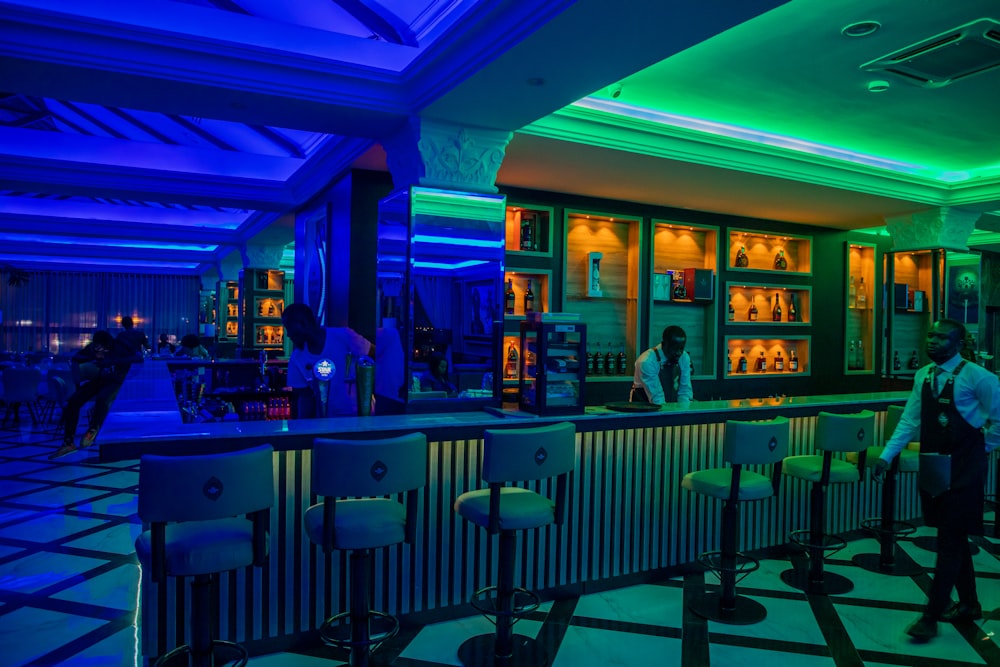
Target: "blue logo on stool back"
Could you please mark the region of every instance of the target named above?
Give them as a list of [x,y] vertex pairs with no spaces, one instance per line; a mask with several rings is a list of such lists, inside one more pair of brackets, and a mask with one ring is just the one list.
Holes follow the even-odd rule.
[[203,486],[203,495],[210,500],[215,501],[219,499],[223,492],[223,482],[214,476],[207,480]]
[[856,437],[859,442],[865,439],[865,430],[863,427],[859,429]]
[[768,448],[771,452],[775,451],[778,444],[777,440],[775,436],[772,436],[768,443]]
[[540,447],[536,452],[534,456],[534,459],[537,465],[542,466],[546,460],[548,456],[547,452],[544,447]]
[[372,478],[379,482],[388,474],[388,465],[379,460],[376,460],[371,467],[370,472]]

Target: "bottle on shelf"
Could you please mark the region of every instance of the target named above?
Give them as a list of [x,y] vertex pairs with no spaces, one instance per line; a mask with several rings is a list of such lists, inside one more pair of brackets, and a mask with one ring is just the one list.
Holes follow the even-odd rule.
[[625,345],[622,341],[617,357],[618,375],[627,375],[628,368],[627,361],[627,356],[625,350]]
[[764,351],[761,351],[758,359],[756,363],[756,371],[764,374],[767,370],[767,362]]
[[745,246],[741,246],[736,256],[735,261],[735,266],[737,267],[744,268],[748,267],[748,257],[746,251]]
[[727,349],[727,355],[726,364],[727,362],[726,371],[727,375],[731,375],[733,371],[733,365],[732,358],[730,355],[731,350]]
[[779,294],[776,290],[773,301],[772,318],[773,322],[780,322],[782,318],[782,309],[780,303]]
[[590,350],[589,342],[586,351],[586,375],[592,375],[595,373],[595,369],[596,365],[594,352]]
[[787,322],[793,322],[797,321],[797,308],[795,302],[795,293],[791,292],[789,295],[789,303],[787,317]]
[[898,351],[894,351],[893,356],[893,370],[897,371],[901,370],[901,362]]
[[526,315],[534,311],[534,296],[532,288],[532,282],[529,278],[526,289],[523,297],[524,311]]
[[864,343],[863,339],[858,339],[856,346],[856,369],[860,370],[864,370],[866,366],[865,360]]
[[776,354],[774,362],[774,370],[780,372],[784,371],[784,359],[780,350]]
[[789,357],[788,361],[789,365],[789,372],[797,372],[799,369],[799,362],[798,358],[796,354],[796,348],[793,347],[789,349]]
[[848,308],[852,309],[857,307],[857,289],[854,281],[854,277],[852,274],[849,279],[849,287]]
[[735,312],[734,307],[732,301],[732,297],[731,292],[729,296],[728,311],[728,321],[732,322],[735,321]]
[[914,370],[919,369],[920,363],[917,351],[913,350],[911,357],[909,361],[908,368]]
[[746,356],[746,350],[741,348],[741,355],[738,361],[738,373],[744,374],[748,372],[748,362]]
[[866,309],[867,305],[867,289],[865,283],[864,276],[862,276],[857,289],[856,306],[859,309]]
[[525,251],[531,251],[536,249],[534,229],[534,217],[526,214],[522,211],[520,230],[520,250]]
[[275,308],[273,300],[268,301],[267,315],[270,316],[274,316],[275,314]]
[[509,379],[514,379],[518,377],[518,366],[519,354],[513,342],[511,342],[508,347],[505,371],[505,377]]
[[615,375],[617,370],[615,355],[612,351],[612,344],[608,342],[604,360],[605,371],[607,375]]
[[686,285],[685,284],[683,271],[674,271],[673,276],[672,299],[682,301],[687,299]]
[[601,347],[600,343],[597,343],[597,347],[594,358],[594,375],[605,375],[605,358],[601,351]]
[[780,249],[776,255],[774,261],[774,269],[779,270],[787,270],[787,260],[785,257],[783,249]]
[[751,304],[749,308],[748,315],[748,321],[755,322],[758,318],[758,310],[755,304],[755,294],[751,298]]
[[516,295],[513,286],[513,280],[508,278],[505,294],[505,314],[513,315],[515,311]]
[[258,316],[263,316],[264,314],[264,301],[260,301],[258,304],[258,313],[257,311]]
[[856,362],[856,354],[855,341],[851,340],[849,344],[848,355],[847,363],[848,369],[852,370],[857,367]]

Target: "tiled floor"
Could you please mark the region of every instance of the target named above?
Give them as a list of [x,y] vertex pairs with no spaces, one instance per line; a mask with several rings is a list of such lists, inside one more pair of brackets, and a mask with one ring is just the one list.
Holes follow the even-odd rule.
[[[835,556],[828,569],[848,576],[856,584],[853,593],[837,596],[807,596],[785,585],[778,575],[790,565],[785,558],[766,559],[741,585],[741,592],[767,606],[768,616],[763,622],[743,627],[703,621],[685,608],[685,602],[714,580],[697,572],[665,580],[550,601],[516,627],[518,632],[538,638],[548,651],[553,667],[646,667],[650,665],[802,667],[904,665],[928,666],[1000,665],[1000,616],[974,624],[940,625],[941,635],[927,644],[912,643],[902,630],[920,611],[930,579],[926,572],[911,578],[873,574],[851,564],[851,555],[877,549],[874,540],[859,538]],[[112,667],[141,664],[137,637],[138,571],[132,545],[139,528],[136,512],[137,461],[100,465],[94,451],[77,452],[52,463],[46,459],[58,441],[43,428],[0,431],[0,666],[59,665]],[[422,627],[408,627],[379,653],[383,662],[400,667],[457,666],[456,649],[465,638],[493,630],[487,620],[474,616]],[[980,549],[974,560],[984,609],[1000,608],[1000,540],[977,538]],[[259,656],[250,660],[252,667],[304,667],[327,664],[343,655],[320,646],[310,651]],[[903,541],[907,555],[926,569],[933,566],[934,555]]]

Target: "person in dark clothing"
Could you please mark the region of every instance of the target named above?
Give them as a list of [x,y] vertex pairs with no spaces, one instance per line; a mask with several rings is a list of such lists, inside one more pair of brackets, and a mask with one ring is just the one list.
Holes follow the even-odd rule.
[[[943,319],[933,325],[926,337],[926,353],[933,363],[916,372],[913,388],[900,419],[873,471],[875,481],[881,481],[893,458],[912,440],[920,440],[919,486],[925,524],[937,528],[938,549],[933,579],[924,613],[906,629],[906,633],[918,640],[927,641],[936,635],[938,622],[971,621],[982,617],[969,541],[969,535],[982,535],[984,531],[983,513],[988,452],[1000,445],[1000,384],[993,373],[963,358],[961,352],[965,336],[965,327],[955,320]],[[952,589],[957,591],[959,603],[951,604]]]
[[435,351],[429,355],[428,364],[428,370],[419,377],[421,391],[446,391],[450,397],[457,394],[457,388],[449,379],[447,375],[448,371],[448,362],[445,356],[440,352]]
[[116,339],[135,354],[137,361],[142,359],[145,352],[150,349],[150,345],[147,336],[141,331],[135,329],[133,319],[129,316],[123,316],[121,319],[121,324],[123,331],[119,333]]

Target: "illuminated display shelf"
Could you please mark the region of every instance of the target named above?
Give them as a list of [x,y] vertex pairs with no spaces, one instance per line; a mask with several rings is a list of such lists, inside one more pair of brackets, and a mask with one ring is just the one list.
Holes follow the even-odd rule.
[[[730,271],[755,271],[772,273],[812,275],[812,237],[770,233],[739,229],[730,229],[728,234],[729,238],[727,266]],[[786,264],[784,269],[775,268],[780,256]]]
[[282,348],[284,343],[284,332],[279,315],[284,309],[284,272],[279,270],[247,268],[240,272],[240,292],[242,296],[241,302],[243,306],[241,313],[240,342],[243,350],[270,350]]
[[[844,297],[846,306],[844,346],[844,372],[849,375],[870,374],[874,373],[875,314],[878,310],[878,290],[873,288],[876,283],[876,263],[877,253],[875,245],[866,243],[846,242],[848,276],[844,288],[845,292]],[[861,292],[862,278],[864,279],[864,300],[859,300],[858,296]]]
[[[810,376],[810,352],[811,336],[790,336],[759,338],[753,338],[742,336],[726,336],[725,341],[727,355],[732,362],[732,370],[727,364],[724,379],[753,379]],[[760,358],[762,351],[766,360],[766,369],[763,373],[756,369],[756,361]],[[740,373],[738,361],[741,356],[746,356],[748,368],[746,373]],[[791,356],[793,349],[798,360],[798,368],[795,372],[790,368]],[[777,371],[775,362],[780,354],[785,369]]]
[[239,334],[240,297],[239,283],[235,281],[218,281],[217,286],[217,295],[219,315],[219,325],[216,330],[217,340],[222,341],[237,341]]
[[525,315],[525,297],[528,282],[530,279],[533,297],[534,311],[543,313],[551,311],[551,271],[536,269],[511,269],[504,272],[504,297],[506,306],[506,292],[508,280],[512,280],[515,295],[513,315],[504,311],[505,321],[514,322],[524,319]]
[[[718,311],[716,304],[720,229],[711,226],[697,225],[654,219],[652,227],[653,245],[652,267],[653,275],[646,283],[649,287],[650,315],[648,319],[648,339],[652,345],[660,341],[664,324],[680,326],[687,335],[686,351],[690,354],[694,369],[693,379],[715,378],[718,343]],[[686,289],[682,301],[674,300],[673,281],[684,274],[685,269],[698,269],[712,271],[711,292],[707,299],[704,294],[695,301],[695,294],[688,294]]]
[[[727,315],[727,325],[745,325],[755,327],[769,326],[792,327],[805,327],[811,324],[812,287],[803,285],[784,285],[761,283],[735,282],[726,282],[726,313],[730,303],[733,307],[733,319],[729,320]],[[781,307],[781,321],[776,321],[773,316],[774,300],[776,293]],[[751,321],[749,313],[752,302],[758,310],[756,321]],[[794,298],[796,321],[789,321],[790,306]]]
[[505,247],[508,257],[552,257],[553,212],[552,208],[530,205],[525,205],[508,202],[506,209],[505,232]]
[[[919,367],[930,363],[925,351],[925,340],[936,313],[941,312],[943,301],[943,279],[946,269],[946,251],[942,249],[909,251],[887,251],[884,256],[884,271],[886,287],[886,296],[884,307],[886,333],[883,358],[884,372],[887,376],[912,376],[915,370],[908,365],[915,351]],[[922,297],[923,303],[918,309],[914,307],[914,300]],[[901,369],[895,369],[893,363],[897,355],[900,361]]]

